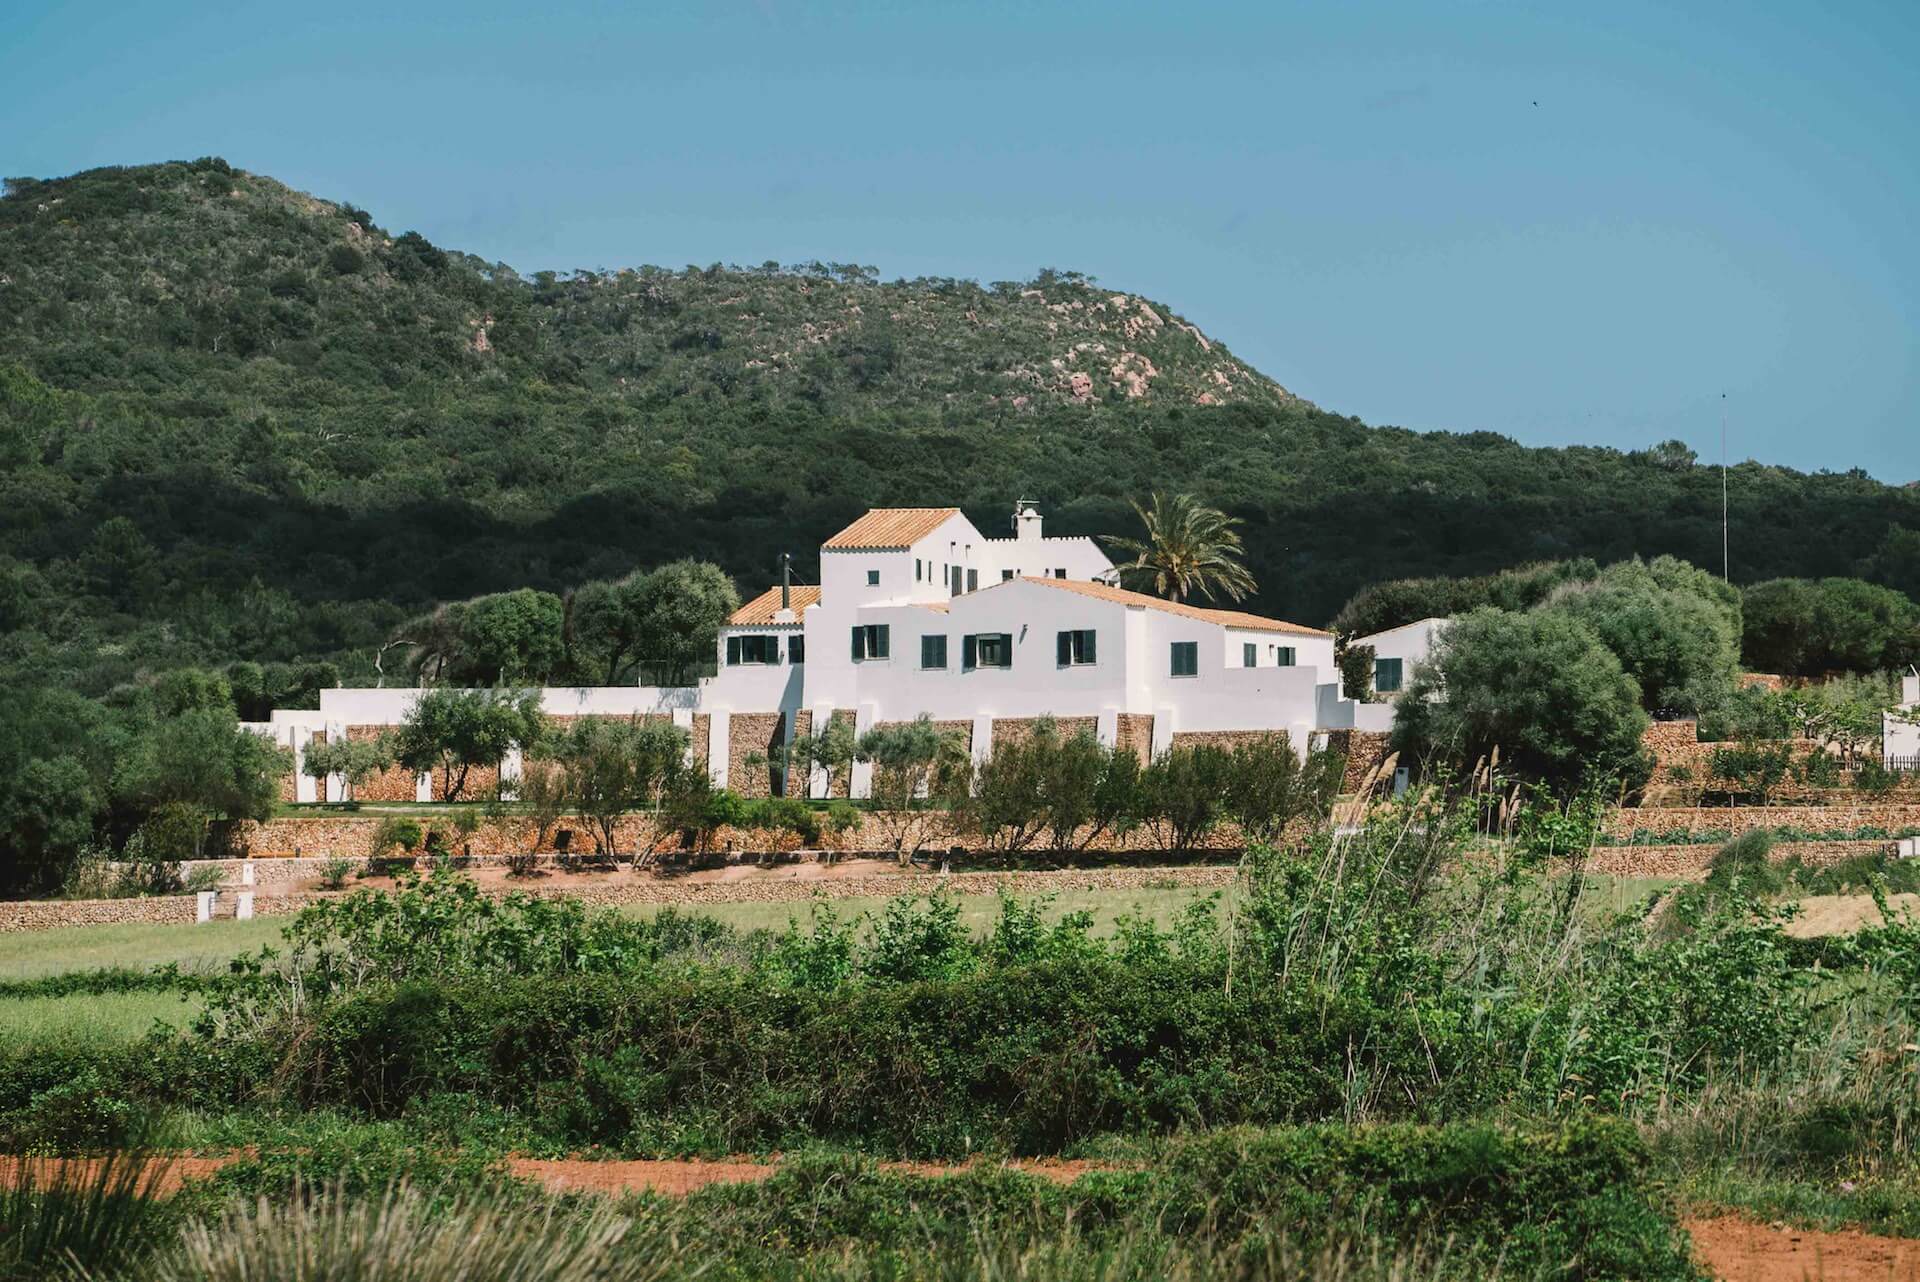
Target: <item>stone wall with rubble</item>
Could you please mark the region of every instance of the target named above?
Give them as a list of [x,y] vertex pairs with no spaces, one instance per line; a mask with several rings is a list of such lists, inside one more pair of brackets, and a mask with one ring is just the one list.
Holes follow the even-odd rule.
[[1920,805],[1893,803],[1863,803],[1837,806],[1648,807],[1615,809],[1605,815],[1602,832],[1611,837],[1625,839],[1638,832],[1741,832],[1764,828],[1791,828],[1806,832],[1852,832],[1864,828],[1875,828],[1896,835],[1909,829],[1920,830]]
[[[1013,745],[1025,742],[1042,719],[1038,718],[997,718],[992,721],[992,746],[996,749],[1004,745]],[[1058,717],[1053,719],[1058,739],[1063,741],[1081,734],[1097,735],[1097,717]]]
[[1349,793],[1357,791],[1366,779],[1390,753],[1391,733],[1350,729],[1341,729],[1327,732],[1327,748],[1344,754],[1346,761],[1342,791]]
[[[381,816],[326,815],[275,818],[264,824],[243,823],[236,831],[237,846],[250,858],[263,861],[291,857],[367,858]],[[561,833],[568,834],[566,850],[577,855],[593,851],[593,829],[578,817],[562,818],[535,850],[535,824],[527,817],[515,813],[482,820],[472,834],[463,834],[453,825],[453,814],[410,813],[424,832],[436,832],[451,853],[487,857],[524,853],[552,853],[560,849]],[[677,846],[678,832],[661,832],[650,814],[622,815],[615,828],[616,853],[623,859],[640,850],[663,850]],[[797,839],[789,832],[723,826],[713,835],[710,845],[713,850],[784,852],[797,847]],[[859,828],[832,841],[833,848],[844,853],[880,853],[892,848],[879,813],[861,808]],[[1143,824],[1118,841],[1102,835],[1096,849],[1135,852],[1158,850],[1154,827]],[[1232,851],[1244,844],[1238,828],[1224,822],[1199,843],[1202,850]],[[952,845],[977,846],[977,836],[948,824],[928,844],[937,850]]]
[[[1069,891],[1137,891],[1181,888],[1218,889],[1231,885],[1238,871],[1231,863],[1174,867],[1131,867],[1032,872],[877,872],[872,875],[828,878],[762,878],[690,883],[674,879],[612,874],[603,881],[565,886],[513,885],[511,889],[542,898],[565,898],[598,905],[677,905],[691,908],[737,903],[766,902],[804,903],[819,899],[879,898],[944,891],[959,895],[1014,894],[1028,897]],[[191,895],[121,900],[0,902],[0,933],[107,924],[191,924],[195,917],[195,903]],[[288,916],[327,894],[296,893],[259,897],[254,905],[257,916]]]
[[[1655,765],[1643,799],[1646,806],[1696,806],[1703,791],[1738,792],[1738,782],[1712,774],[1713,754],[1738,746],[1730,742],[1699,741],[1696,721],[1655,722],[1642,737]],[[1775,804],[1832,805],[1891,803],[1920,803],[1920,778],[1905,781],[1886,797],[1869,798],[1854,786],[1855,771],[1838,770],[1838,787],[1814,787],[1790,776],[1769,789],[1769,797]],[[1786,747],[1796,773],[1809,757],[1830,751],[1824,744],[1803,738],[1767,741],[1762,747]]]
[[[1592,851],[1585,866],[1588,872],[1620,876],[1643,877],[1671,877],[1693,879],[1704,877],[1720,847],[1716,842],[1695,844],[1600,847]],[[1770,855],[1777,863],[1795,858],[1808,867],[1827,867],[1858,857],[1891,856],[1897,848],[1892,841],[1811,841],[1775,843]]]
[[1117,716],[1116,737],[1116,746],[1133,750],[1144,765],[1151,759],[1154,719],[1151,714],[1134,714],[1122,713]]

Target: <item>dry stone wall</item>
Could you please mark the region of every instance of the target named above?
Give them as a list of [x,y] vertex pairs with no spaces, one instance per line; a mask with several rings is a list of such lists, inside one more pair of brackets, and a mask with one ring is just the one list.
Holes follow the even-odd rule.
[[[1589,872],[1635,877],[1670,877],[1695,879],[1704,878],[1719,847],[1714,843],[1673,846],[1667,845],[1599,847],[1590,854],[1586,867]],[[1777,862],[1797,858],[1808,867],[1826,867],[1862,856],[1891,855],[1897,847],[1890,841],[1780,842],[1773,847],[1772,856]]]
[[1692,832],[1727,831],[1735,834],[1755,829],[1789,827],[1808,832],[1847,832],[1869,827],[1897,834],[1906,829],[1920,829],[1920,805],[1862,803],[1842,806],[1701,807],[1622,808],[1608,812],[1603,822],[1603,833],[1614,838],[1630,838],[1636,831],[1657,833],[1681,830]]
[[[1024,743],[1032,734],[1041,718],[996,718],[991,722],[992,747],[1010,746]],[[1059,717],[1053,719],[1059,739],[1063,741],[1080,734],[1097,735],[1097,717]]]

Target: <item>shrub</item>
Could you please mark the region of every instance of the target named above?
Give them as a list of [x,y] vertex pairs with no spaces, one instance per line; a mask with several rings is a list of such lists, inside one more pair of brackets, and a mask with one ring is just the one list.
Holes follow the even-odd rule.
[[322,890],[337,891],[343,889],[353,866],[351,861],[343,857],[336,856],[324,861],[317,881]]
[[1888,768],[1881,762],[1869,757],[1861,761],[1854,774],[1854,785],[1857,790],[1871,797],[1879,798],[1887,796],[1898,790],[1905,778],[1903,772]]
[[371,867],[378,868],[393,861],[395,851],[399,851],[399,859],[410,863],[416,850],[422,846],[424,839],[421,827],[414,819],[403,817],[388,817],[381,821],[369,840],[368,861]]

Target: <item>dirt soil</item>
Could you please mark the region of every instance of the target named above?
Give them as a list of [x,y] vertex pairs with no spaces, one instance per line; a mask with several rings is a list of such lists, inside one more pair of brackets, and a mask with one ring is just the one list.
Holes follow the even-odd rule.
[[[1853,1230],[1821,1231],[1762,1224],[1731,1214],[1687,1220],[1696,1256],[1714,1278],[1734,1282],[1920,1282],[1920,1240],[1881,1237]],[[680,1197],[713,1183],[752,1183],[769,1178],[778,1170],[778,1160],[608,1160],[511,1158],[506,1165],[511,1175],[539,1182],[554,1191],[585,1191],[612,1194],[644,1191]],[[98,1159],[61,1161],[0,1157],[0,1184],[11,1185],[29,1168],[39,1183],[88,1178],[98,1170]],[[178,1157],[153,1172],[151,1191],[163,1196],[178,1191],[186,1180],[209,1178],[233,1156]],[[1042,1160],[1007,1162],[1002,1165],[1065,1185],[1090,1172],[1113,1167],[1086,1161]],[[933,1163],[883,1162],[885,1169],[922,1176],[952,1175],[968,1167]]]
[[1875,1236],[1852,1230],[1826,1232],[1759,1224],[1730,1214],[1687,1222],[1697,1256],[1715,1278],[1735,1282],[1801,1282],[1804,1278],[1829,1282],[1913,1282],[1920,1279],[1920,1241]]
[[[778,1171],[778,1160],[739,1158],[715,1161],[670,1159],[641,1160],[542,1159],[515,1157],[504,1163],[510,1175],[538,1182],[555,1192],[588,1191],[609,1194],[644,1192],[681,1196],[713,1183],[749,1183],[768,1179]],[[0,1185],[12,1185],[28,1170],[37,1183],[88,1182],[98,1175],[101,1159],[28,1159],[0,1156]],[[165,1163],[156,1163],[141,1179],[151,1182],[151,1192],[164,1196],[178,1191],[186,1181],[206,1179],[240,1155],[176,1157]],[[1003,1162],[1002,1166],[1066,1185],[1093,1170],[1114,1169],[1101,1163],[1051,1159]],[[950,1175],[970,1168],[964,1165],[886,1161],[884,1169],[921,1176]]]
[[[1786,934],[1806,938],[1851,933],[1864,926],[1883,925],[1883,918],[1872,898],[1866,895],[1832,895],[1828,896],[1806,896],[1800,900],[1801,915],[1786,926]],[[1889,896],[1889,906],[1897,913],[1902,911],[1920,915],[1920,894],[1902,893]]]

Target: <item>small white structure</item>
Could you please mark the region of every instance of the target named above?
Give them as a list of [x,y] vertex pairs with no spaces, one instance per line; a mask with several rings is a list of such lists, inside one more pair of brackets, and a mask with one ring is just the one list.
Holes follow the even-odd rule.
[[1900,707],[1883,715],[1883,763],[1889,766],[1910,769],[1920,768],[1920,670],[1911,668],[1902,678],[1902,694]]
[[217,899],[217,891],[202,891],[196,893],[196,923],[211,922]]
[[1354,639],[1350,644],[1356,646],[1371,646],[1375,653],[1372,693],[1393,699],[1406,688],[1416,666],[1427,662],[1438,639],[1448,623],[1446,618],[1430,617],[1391,629]]
[[251,920],[254,915],[254,908],[255,892],[249,890],[236,893],[235,920]]

